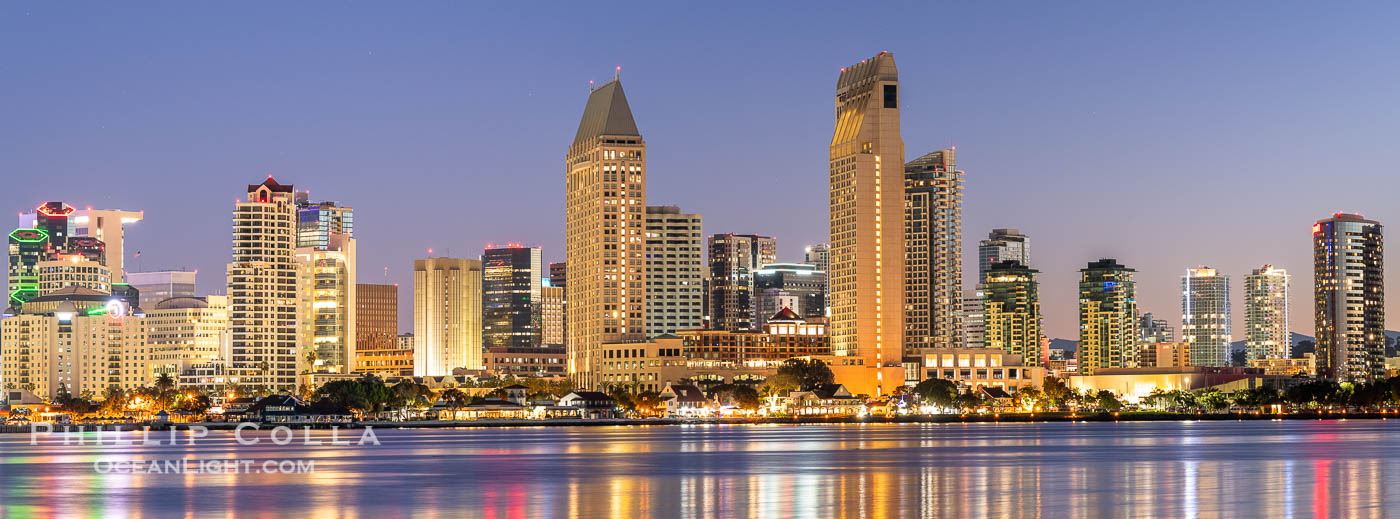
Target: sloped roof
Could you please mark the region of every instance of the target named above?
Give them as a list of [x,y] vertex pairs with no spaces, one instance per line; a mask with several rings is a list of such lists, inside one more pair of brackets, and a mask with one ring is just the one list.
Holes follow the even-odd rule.
[[632,114],[619,80],[613,80],[593,90],[589,97],[575,137],[574,146],[591,139],[604,135],[615,136],[640,136]]
[[768,321],[802,321],[802,318],[785,305],[781,310],[773,315]]
[[290,193],[294,191],[293,185],[282,185],[275,181],[271,175],[263,182],[256,185],[248,185],[248,192],[252,192],[257,191],[260,186],[267,186],[270,192],[285,192]]

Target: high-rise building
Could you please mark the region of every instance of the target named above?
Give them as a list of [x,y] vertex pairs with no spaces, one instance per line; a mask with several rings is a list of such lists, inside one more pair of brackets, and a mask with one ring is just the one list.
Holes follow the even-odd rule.
[[48,258],[50,236],[47,231],[40,229],[22,229],[14,229],[8,236],[8,303],[10,312],[18,312],[24,303],[39,296],[39,264]]
[[1213,268],[1201,266],[1187,269],[1187,274],[1182,277],[1182,340],[1190,345],[1190,361],[1192,366],[1222,367],[1230,365],[1230,348],[1231,338],[1229,277]]
[[229,309],[227,296],[210,295],[205,297],[170,297],[151,304],[146,310],[145,321],[149,346],[148,372],[152,378],[167,375],[178,380],[181,374],[194,365],[224,364],[228,359],[230,347]]
[[618,78],[591,91],[574,140],[566,154],[566,260],[570,278],[566,286],[568,336],[566,341],[569,374],[578,388],[596,389],[603,344],[645,338],[645,270],[646,144],[637,127]]
[[1041,347],[1043,340],[1036,270],[1028,268],[1013,260],[1006,260],[992,265],[988,270],[983,301],[983,309],[985,325],[985,347],[998,349],[1021,356],[1024,366],[1044,366],[1044,353]]
[[755,288],[753,300],[759,319],[755,326],[762,328],[771,316],[781,313],[786,308],[802,319],[825,317],[825,273],[818,270],[814,264],[770,263],[756,270],[753,275]]
[[961,308],[962,280],[962,255],[961,216],[963,172],[955,170],[954,150],[950,148],[929,153],[904,165],[904,229],[905,267],[904,299],[905,339],[906,350],[929,347],[944,348],[961,346],[962,322]]
[[549,277],[550,281],[549,286],[563,288],[567,288],[567,264],[563,262],[549,263]]
[[541,293],[543,273],[540,248],[509,244],[504,247],[487,246],[482,256],[482,339],[486,348],[509,347],[537,347],[541,345]]
[[830,270],[831,344],[834,355],[859,358],[859,368],[837,366],[837,381],[846,384],[853,393],[877,395],[902,384],[903,323],[904,243],[902,219],[905,186],[903,178],[904,148],[900,132],[899,83],[897,70],[892,54],[885,52],[841,70],[836,87],[834,132],[829,149],[830,217]]
[[702,274],[705,256],[702,247],[702,216],[698,214],[682,213],[677,206],[649,206],[646,210],[646,279],[648,296],[646,300],[646,336],[651,337],[703,326],[703,299]]
[[77,254],[56,254],[38,264],[38,288],[41,295],[72,286],[82,287],[106,293],[112,293],[113,274],[107,267],[99,262]]
[[548,286],[541,289],[541,311],[542,345],[554,347],[564,345],[566,334],[566,308],[565,291],[563,287]]
[[355,342],[357,334],[356,309],[357,304],[356,263],[356,240],[347,234],[332,232],[325,244],[297,247],[295,255],[299,269],[300,284],[298,301],[301,308],[300,321],[303,349],[300,353],[306,368],[315,373],[350,373],[355,365]]
[[233,261],[227,265],[228,292],[230,303],[230,326],[232,330],[232,369],[240,374],[244,387],[274,390],[295,390],[297,375],[302,367],[302,335],[299,329],[299,306],[300,268],[295,258],[297,217],[293,186],[280,184],[270,177],[260,184],[247,186],[246,198],[236,201],[233,213]]
[[429,258],[414,261],[414,298],[413,367],[415,376],[438,376],[451,375],[454,368],[481,369],[483,364],[482,322],[482,266],[481,261],[473,259]]
[[710,304],[711,329],[733,331],[754,329],[757,319],[756,310],[752,302],[754,287],[753,273],[764,265],[776,262],[777,247],[775,238],[755,235],[717,234],[709,238]]
[[298,192],[295,197],[297,202],[297,247],[329,248],[333,234],[342,234],[354,238],[354,225],[353,208],[344,206],[334,201],[313,202],[309,200],[309,192]]
[[354,371],[358,373],[370,373],[388,376],[413,376],[413,349],[400,347],[398,339],[398,284],[372,284],[358,283],[356,287],[355,321],[356,327]]
[[823,276],[824,296],[824,302],[829,308],[830,300],[830,279],[829,281],[830,252],[829,245],[824,243],[807,246],[804,251],[804,259],[803,263],[816,266],[816,270],[821,271]]
[[1384,375],[1383,359],[1386,340],[1385,331],[1383,252],[1383,226],[1376,221],[1368,220],[1357,214],[1335,213],[1333,217],[1317,221],[1312,228],[1313,235],[1316,351],[1318,375],[1338,380],[1370,380]]
[[196,298],[196,283],[197,271],[155,271],[153,272],[131,272],[126,274],[127,283],[139,291],[139,305],[145,308],[152,307],[165,299],[177,297]]
[[1245,277],[1245,323],[1247,359],[1287,359],[1290,353],[1291,339],[1288,317],[1290,277],[1285,270],[1265,265]]
[[124,282],[125,268],[124,235],[124,225],[139,222],[144,218],[144,211],[98,210],[89,208],[75,209],[62,202],[46,202],[33,212],[21,214],[19,220],[19,228],[37,228],[41,221],[47,221],[49,226],[56,228],[61,225],[63,229],[63,237],[54,241],[55,246],[60,248],[67,247],[67,237],[85,237],[99,240],[104,244],[102,264],[112,270],[114,283]]
[[5,388],[27,389],[42,397],[52,399],[65,393],[76,397],[95,398],[110,386],[128,389],[150,383],[145,363],[147,339],[143,318],[132,314],[129,307],[112,298],[110,294],[82,287],[69,287],[31,299],[25,306],[22,313],[0,320],[0,367]]
[[1026,266],[1031,266],[1031,254],[1029,237],[1023,234],[1017,229],[993,229],[986,239],[979,242],[978,283],[983,282],[988,268],[995,263],[1009,260],[1016,261]]
[[1170,343],[1175,342],[1175,338],[1174,329],[1170,325],[1166,319],[1156,319],[1152,312],[1141,313],[1139,322],[1140,338],[1140,342],[1147,343]]
[[1080,338],[1078,345],[1078,372],[1092,376],[1098,369],[1136,367],[1138,348],[1138,318],[1135,294],[1134,270],[1117,263],[1114,259],[1101,259],[1090,263],[1080,271],[1079,296],[1080,306],[1079,310]]
[[963,325],[961,346],[967,348],[985,348],[985,314],[984,307],[985,283],[979,283],[974,290],[964,291],[962,295],[962,311]]

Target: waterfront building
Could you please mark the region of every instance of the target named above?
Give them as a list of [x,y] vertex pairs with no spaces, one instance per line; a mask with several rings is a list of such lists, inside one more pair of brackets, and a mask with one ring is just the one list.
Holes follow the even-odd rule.
[[962,282],[962,231],[961,213],[963,189],[963,172],[956,170],[953,148],[930,152],[904,165],[905,194],[904,222],[905,274],[904,290],[905,350],[927,347],[947,348],[961,345],[962,325],[961,304]]
[[565,298],[565,289],[561,287],[547,286],[541,289],[541,322],[542,336],[541,343],[545,346],[561,346],[565,345],[566,329],[566,314],[567,302]]
[[732,234],[714,234],[709,240],[710,292],[710,328],[720,330],[747,330],[754,329],[757,317],[753,299],[754,287],[753,273],[761,267],[777,261],[776,256],[777,247],[775,238],[755,235],[740,235]]
[[536,347],[541,345],[541,295],[543,272],[541,257],[541,248],[509,244],[504,247],[493,247],[488,245],[481,258],[482,278],[481,285],[482,327],[482,341],[486,348],[525,347]]
[[1316,375],[1316,356],[1312,353],[1304,353],[1302,358],[1274,358],[1270,357],[1247,359],[1248,367],[1264,369],[1265,374],[1271,375],[1294,376],[1304,376],[1311,377]]
[[485,355],[484,368],[488,373],[502,375],[514,375],[520,377],[567,377],[566,363],[567,357],[565,349],[562,345],[542,345],[527,347],[496,347],[488,348]]
[[753,300],[759,318],[756,324],[760,329],[767,322],[768,318],[785,308],[789,308],[796,314],[804,318],[825,317],[826,274],[816,269],[816,265],[783,263],[770,263],[753,272],[755,290]]
[[139,294],[138,306],[150,307],[166,299],[180,297],[196,297],[196,271],[175,271],[130,272],[126,274],[126,281],[132,287],[138,290]]
[[1113,368],[1103,369],[1096,373],[1083,373],[1066,377],[1066,384],[1074,391],[1096,393],[1103,390],[1111,391],[1127,404],[1138,404],[1155,391],[1196,391],[1208,388],[1214,388],[1225,394],[1268,385],[1278,387],[1289,382],[1289,377],[1267,374],[1259,368],[1188,366],[1184,367],[1165,367]]
[[646,210],[646,284],[648,296],[646,300],[646,337],[654,337],[684,329],[697,328],[703,325],[703,300],[702,274],[704,263],[702,244],[702,215],[681,212],[677,206],[648,206]]
[[145,311],[148,345],[148,371],[153,380],[161,375],[167,375],[178,381],[181,374],[197,365],[226,363],[230,355],[229,301],[227,296],[212,295],[203,297],[172,297],[151,304]]
[[356,288],[355,320],[356,324],[354,373],[371,373],[383,376],[413,376],[413,351],[411,345],[406,348],[402,347],[398,338],[398,284],[377,284],[357,283]]
[[331,232],[324,243],[316,241],[317,245],[298,247],[295,252],[300,281],[298,289],[299,293],[301,343],[303,347],[300,351],[304,366],[298,373],[308,370],[317,373],[349,374],[355,367],[357,325],[356,240],[347,233]]
[[1289,297],[1290,277],[1285,270],[1265,265],[1245,277],[1245,323],[1247,359],[1286,359],[1290,356],[1291,336],[1289,325]]
[[857,394],[880,395],[902,384],[903,324],[904,231],[902,222],[904,148],[900,132],[899,89],[898,73],[892,53],[882,53],[841,70],[836,87],[834,128],[829,150],[830,223],[830,291],[831,323],[829,332],[834,356],[850,357],[832,368],[837,381]]
[[1045,352],[1042,348],[1043,338],[1036,270],[1028,268],[1013,260],[1006,260],[992,265],[987,274],[983,300],[984,330],[984,343],[987,348],[998,349],[1018,355],[1027,366],[1042,366]]
[[1314,268],[1314,297],[1317,370],[1319,376],[1340,380],[1371,380],[1384,375],[1383,360],[1386,340],[1385,327],[1383,251],[1383,225],[1356,214],[1336,213],[1332,217],[1317,221],[1312,227]]
[[830,356],[831,352],[826,318],[803,318],[789,308],[784,308],[767,319],[761,331],[742,330],[738,331],[693,329],[680,331],[676,334],[682,339],[684,357],[691,360],[734,363],[738,365],[748,365],[779,362],[796,357]]
[[263,183],[247,186],[246,198],[236,200],[233,215],[233,233],[232,262],[226,267],[232,335],[231,369],[242,373],[240,380],[245,387],[259,387],[271,390],[293,390],[302,365],[304,345],[299,327],[300,267],[295,258],[297,217],[293,186],[280,184],[269,176]]
[[989,233],[988,238],[980,241],[978,251],[978,283],[982,283],[991,265],[1001,261],[1012,260],[1026,266],[1032,265],[1030,243],[1029,237],[1018,230],[1019,229],[994,229]]
[[415,260],[414,268],[414,326],[413,337],[414,361],[414,376],[437,376],[452,375],[454,369],[482,369],[483,344],[482,339],[481,304],[482,263],[476,259],[431,258]]
[[926,348],[909,358],[912,364],[908,370],[906,384],[915,385],[924,380],[935,378],[950,380],[968,388],[985,387],[998,387],[1008,389],[1037,388],[1042,385],[1046,368],[1024,362],[1021,355],[996,348]]
[[0,320],[0,368],[5,389],[26,389],[48,400],[63,395],[96,399],[109,386],[131,388],[146,384],[150,377],[144,362],[147,340],[143,318],[134,314],[133,309],[107,293],[76,286],[62,289],[31,299],[20,314]]
[[1111,259],[1101,259],[1090,263],[1080,271],[1079,296],[1080,339],[1078,345],[1078,373],[1091,375],[1100,369],[1134,367],[1137,361],[1139,331],[1133,271]]
[[618,78],[591,91],[576,135],[566,154],[566,260],[571,278],[566,286],[568,372],[579,389],[595,389],[601,381],[595,373],[602,361],[602,344],[645,338],[645,270],[646,144],[637,127]]
[[1182,277],[1182,339],[1191,345],[1191,366],[1230,366],[1231,316],[1229,278],[1215,269],[1204,266],[1187,269],[1187,274]]

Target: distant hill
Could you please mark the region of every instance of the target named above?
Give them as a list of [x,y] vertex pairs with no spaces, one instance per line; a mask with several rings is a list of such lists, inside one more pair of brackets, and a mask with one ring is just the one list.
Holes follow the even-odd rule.
[[1049,349],[1059,349],[1064,350],[1067,352],[1073,352],[1077,350],[1077,340],[1055,338],[1049,340]]
[[[1310,341],[1314,340],[1314,337],[1295,332],[1291,332],[1290,351],[1301,341],[1305,340]],[[1231,342],[1231,351],[1244,350],[1246,341],[1242,340]],[[1387,334],[1396,333],[1398,332],[1387,332]]]

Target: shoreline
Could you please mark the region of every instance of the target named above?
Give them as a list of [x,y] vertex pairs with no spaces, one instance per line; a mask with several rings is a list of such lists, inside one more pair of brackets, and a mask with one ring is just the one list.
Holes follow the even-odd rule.
[[[1081,414],[1059,413],[914,416],[892,417],[776,417],[754,418],[653,418],[518,420],[510,419],[442,421],[363,421],[351,423],[259,423],[261,429],[285,426],[295,429],[329,429],[333,427],[346,430],[367,428],[412,430],[410,429],[556,427],[732,425],[915,424],[1097,422],[1199,421],[1316,420],[1337,420],[1348,419],[1387,420],[1393,417],[1400,418],[1400,413],[1366,412],[1311,412],[1278,414],[1232,413],[1208,413],[1133,412],[1129,413],[1097,413]],[[192,422],[152,424],[142,423],[118,424],[103,424],[99,430],[94,424],[53,425],[53,432],[62,432],[66,426],[71,432],[82,426],[87,432],[106,431],[139,431],[149,426],[151,430],[164,431],[173,428],[179,430],[200,426],[213,430],[233,430],[239,426],[239,422]],[[30,426],[0,425],[0,433],[22,434],[31,432]]]

